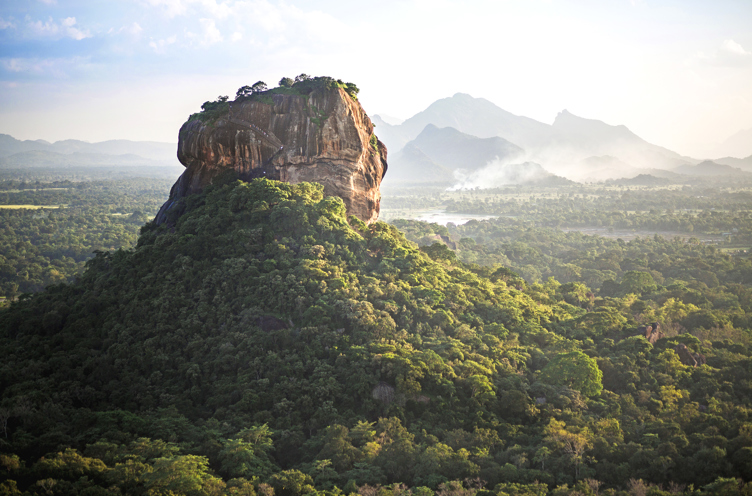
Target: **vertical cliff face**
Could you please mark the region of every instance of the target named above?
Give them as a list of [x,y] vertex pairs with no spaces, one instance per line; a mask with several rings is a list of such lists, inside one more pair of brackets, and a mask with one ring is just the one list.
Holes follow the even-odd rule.
[[244,180],[262,177],[293,183],[306,181],[322,183],[326,196],[337,196],[343,199],[349,213],[369,224],[378,218],[380,205],[380,183],[387,169],[387,151],[385,146],[375,138],[373,125],[360,104],[341,88],[322,87],[305,94],[267,92],[247,99],[226,103],[220,112],[209,119],[196,114],[182,126],[179,133],[178,158],[186,169],[171,190],[170,197],[157,215],[157,223],[166,222],[166,213],[179,198],[200,191],[218,175],[231,170]]

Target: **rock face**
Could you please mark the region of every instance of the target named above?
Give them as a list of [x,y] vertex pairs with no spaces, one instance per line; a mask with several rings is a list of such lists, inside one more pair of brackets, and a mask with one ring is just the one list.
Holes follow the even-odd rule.
[[229,102],[219,116],[211,120],[192,117],[179,129],[178,158],[186,169],[171,190],[169,199],[157,214],[156,220],[159,225],[167,221],[166,214],[178,199],[200,191],[219,175],[230,171],[245,180],[262,177],[293,183],[308,181],[322,183],[325,196],[337,196],[343,199],[349,213],[368,223],[377,220],[380,208],[380,183],[387,169],[387,148],[374,136],[374,126],[359,103],[340,88],[316,88],[308,94],[264,94],[259,97]]

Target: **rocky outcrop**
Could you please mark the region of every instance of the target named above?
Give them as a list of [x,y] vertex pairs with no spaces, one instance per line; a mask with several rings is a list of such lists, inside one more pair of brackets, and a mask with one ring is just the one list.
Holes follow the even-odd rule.
[[654,344],[660,339],[664,337],[664,333],[660,331],[660,324],[656,322],[649,325],[638,327],[638,332],[647,339],[650,344]]
[[693,353],[685,344],[681,343],[676,346],[675,350],[681,361],[684,365],[695,367],[706,364],[706,358],[704,355],[697,353]]
[[293,183],[308,181],[322,183],[325,196],[337,196],[343,199],[349,213],[368,223],[377,220],[380,208],[380,183],[387,169],[387,148],[374,136],[374,126],[357,100],[353,99],[344,89],[319,87],[306,94],[296,94],[292,91],[277,93],[271,91],[249,98],[224,103],[219,114],[210,119],[200,114],[193,115],[179,130],[178,159],[187,168],[170,191],[170,197],[157,214],[156,220],[159,225],[167,221],[167,213],[180,198],[200,191],[219,175],[229,171],[244,180],[262,177]]

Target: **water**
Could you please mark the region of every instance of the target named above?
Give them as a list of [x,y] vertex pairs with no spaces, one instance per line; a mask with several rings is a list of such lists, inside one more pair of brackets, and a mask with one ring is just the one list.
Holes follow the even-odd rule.
[[461,225],[473,220],[487,220],[497,217],[492,215],[485,215],[449,212],[442,209],[436,209],[432,210],[415,211],[411,212],[401,212],[402,215],[386,215],[391,219],[401,218],[418,220],[443,225],[450,223],[457,225]]

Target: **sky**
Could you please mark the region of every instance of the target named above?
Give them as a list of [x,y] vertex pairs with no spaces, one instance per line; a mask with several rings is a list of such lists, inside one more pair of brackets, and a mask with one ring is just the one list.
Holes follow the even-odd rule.
[[361,102],[368,113],[408,118],[435,101],[460,92],[487,99],[510,112],[551,124],[560,110],[613,124],[623,124],[648,141],[698,158],[735,133],[752,127],[752,0],[384,0],[363,2],[356,0],[5,0],[0,6],[0,131],[20,139],[143,140],[176,142],[180,125],[206,101],[225,94],[233,97],[238,87],[261,80],[274,87],[280,78],[305,74],[338,78],[359,85]]

